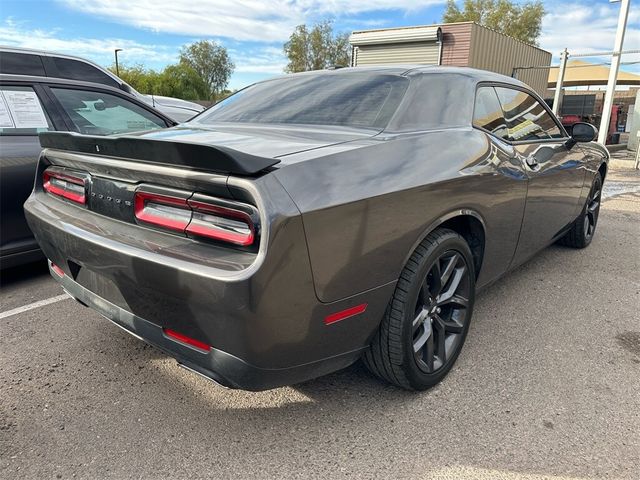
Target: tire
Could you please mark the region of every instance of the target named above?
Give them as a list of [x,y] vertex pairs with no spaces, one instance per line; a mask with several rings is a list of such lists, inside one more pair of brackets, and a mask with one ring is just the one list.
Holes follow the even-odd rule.
[[364,363],[373,374],[390,383],[409,390],[425,390],[435,385],[445,377],[455,362],[465,341],[472,315],[475,296],[475,275],[473,258],[469,246],[462,236],[449,229],[439,228],[427,236],[415,250],[402,271],[395,290],[380,326],[364,356]]
[[598,171],[595,176],[587,199],[580,215],[574,222],[570,230],[557,242],[562,245],[574,248],[586,248],[591,242],[596,230],[601,202],[602,184],[602,177]]

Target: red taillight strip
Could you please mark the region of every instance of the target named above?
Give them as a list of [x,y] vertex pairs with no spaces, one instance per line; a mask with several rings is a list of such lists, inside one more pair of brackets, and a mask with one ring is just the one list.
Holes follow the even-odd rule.
[[[46,192],[56,195],[80,204],[86,204],[86,198],[84,190],[85,186],[85,179],[80,178],[58,172],[54,172],[46,170],[43,174],[43,187]],[[55,178],[59,180],[81,186],[83,187],[83,192],[79,193],[73,192],[56,185],[51,182],[51,178]]]
[[64,271],[58,266],[56,265],[52,262],[50,262],[51,268],[59,277],[64,277],[65,275]]
[[183,343],[196,348],[205,352],[210,352],[211,346],[200,341],[182,334],[173,330],[167,328],[163,328],[163,333],[168,337],[181,343]]
[[236,220],[246,224],[249,231],[247,234],[223,229],[213,224],[200,223],[192,221],[186,228],[186,232],[193,234],[227,242],[243,246],[251,245],[254,241],[255,237],[255,227],[250,215],[242,211],[192,200],[188,200],[189,206],[197,212],[207,213],[224,218]]
[[337,312],[327,316],[324,320],[324,323],[327,325],[343,320],[362,313],[366,310],[367,306],[367,302],[338,312]]
[[148,202],[184,209],[190,213],[186,198],[173,197],[160,194],[143,191],[139,191],[135,193],[134,206],[135,217],[141,221],[173,230],[183,232],[189,223],[191,218],[175,219],[156,215],[145,209]]

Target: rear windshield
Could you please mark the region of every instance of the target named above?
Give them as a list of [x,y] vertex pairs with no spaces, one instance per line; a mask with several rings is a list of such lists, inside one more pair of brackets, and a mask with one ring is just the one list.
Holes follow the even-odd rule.
[[250,86],[225,99],[194,120],[199,124],[232,123],[282,124],[302,124],[357,127],[362,128],[384,128],[397,108],[408,85],[408,79],[402,76],[357,73],[343,74],[324,73],[326,74],[293,76],[268,81]]

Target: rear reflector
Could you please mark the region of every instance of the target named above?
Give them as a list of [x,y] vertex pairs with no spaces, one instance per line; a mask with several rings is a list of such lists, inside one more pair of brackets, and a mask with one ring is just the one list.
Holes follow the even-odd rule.
[[163,328],[164,334],[171,339],[190,346],[194,347],[205,352],[209,352],[211,346],[204,343],[200,341],[187,336],[173,330],[167,328]]
[[340,321],[359,314],[363,313],[367,308],[367,304],[364,303],[327,316],[324,320],[324,323],[327,325]]
[[60,277],[64,277],[65,275],[64,271],[58,266],[51,262],[50,265],[51,265],[51,269]]
[[45,191],[53,195],[64,198],[73,202],[84,205],[86,203],[85,186],[85,179],[68,174],[55,171],[45,170],[43,174],[43,187]]

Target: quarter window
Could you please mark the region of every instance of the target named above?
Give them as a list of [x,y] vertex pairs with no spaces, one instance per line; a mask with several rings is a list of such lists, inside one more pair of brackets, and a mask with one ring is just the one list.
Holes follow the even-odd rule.
[[0,73],[7,74],[27,75],[40,76],[45,76],[45,71],[40,55],[12,52],[2,52],[0,55]]
[[118,96],[98,91],[78,90],[58,88],[50,88],[62,107],[80,133],[99,135],[105,135],[163,128],[167,126],[164,120],[132,102]]
[[475,101],[473,123],[474,126],[485,130],[500,138],[508,139],[509,134],[500,103],[493,87],[480,87],[477,91]]
[[539,101],[527,93],[519,90],[503,87],[495,87],[504,115],[508,129],[508,138],[512,141],[520,141],[544,139],[561,138],[563,135],[557,123]]

